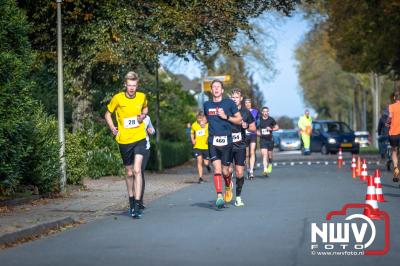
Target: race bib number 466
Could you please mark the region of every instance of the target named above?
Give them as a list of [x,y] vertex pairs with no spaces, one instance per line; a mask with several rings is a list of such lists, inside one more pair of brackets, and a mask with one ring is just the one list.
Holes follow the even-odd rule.
[[133,117],[129,118],[124,118],[124,128],[135,128],[139,126],[139,121],[138,123],[137,117]]
[[224,146],[228,144],[228,141],[227,136],[214,136],[213,141],[213,145],[216,146]]

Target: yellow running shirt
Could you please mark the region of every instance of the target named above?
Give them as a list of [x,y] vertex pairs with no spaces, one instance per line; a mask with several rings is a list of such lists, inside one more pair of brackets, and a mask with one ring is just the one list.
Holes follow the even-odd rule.
[[116,137],[116,141],[120,144],[131,144],[146,138],[145,126],[143,122],[138,124],[137,116],[141,114],[143,108],[147,108],[147,100],[145,94],[140,92],[136,92],[135,98],[130,98],[126,97],[125,92],[121,92],[115,95],[114,95],[110,102],[107,106],[109,112],[112,113],[115,111],[116,115],[116,119],[118,124],[118,133]]
[[204,150],[208,149],[208,123],[206,123],[204,128],[203,129],[197,121],[193,123],[191,129],[191,134],[194,134],[196,142],[194,146],[195,149],[200,149]]

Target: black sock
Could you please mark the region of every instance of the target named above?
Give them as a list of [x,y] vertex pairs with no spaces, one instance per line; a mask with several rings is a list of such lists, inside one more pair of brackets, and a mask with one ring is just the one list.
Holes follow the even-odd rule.
[[135,212],[140,211],[139,204],[140,204],[140,200],[136,199],[135,198],[134,204],[134,208]]
[[236,178],[236,195],[238,198],[241,194],[242,189],[244,182],[244,178],[242,177],[240,178]]
[[129,197],[129,201],[130,209],[134,209],[135,200],[134,197]]

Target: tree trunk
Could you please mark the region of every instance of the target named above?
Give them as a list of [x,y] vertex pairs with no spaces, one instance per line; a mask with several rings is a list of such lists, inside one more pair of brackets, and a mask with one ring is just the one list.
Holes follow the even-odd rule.
[[73,94],[72,104],[73,106],[72,118],[73,128],[73,132],[83,129],[85,121],[91,121],[93,116],[91,102],[90,88],[91,84],[91,75],[83,75],[72,80]]
[[366,108],[367,102],[367,97],[366,93],[367,93],[366,89],[361,86],[360,85],[361,91],[361,98],[362,103],[361,118],[361,125],[360,129],[363,131],[366,131],[367,129],[367,106]]
[[377,136],[377,129],[379,118],[380,106],[380,102],[381,82],[381,77],[376,73],[371,73],[370,80],[371,78],[371,88],[373,103],[373,123],[371,133],[373,146],[377,148],[378,147]]
[[356,84],[354,88],[354,92],[353,107],[353,118],[352,116],[353,122],[353,130],[355,130],[355,131],[360,129],[360,115],[359,96],[359,88],[360,88],[359,84]]

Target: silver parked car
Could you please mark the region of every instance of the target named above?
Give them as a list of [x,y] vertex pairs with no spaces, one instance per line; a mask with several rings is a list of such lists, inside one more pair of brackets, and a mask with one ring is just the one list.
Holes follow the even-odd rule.
[[368,131],[356,131],[354,132],[355,136],[355,142],[359,143],[360,145],[360,147],[366,147],[370,146],[371,141],[370,140],[370,135]]
[[280,151],[289,150],[300,150],[301,148],[301,143],[299,133],[297,130],[284,130],[280,133],[279,138],[280,138],[279,145],[278,147]]

